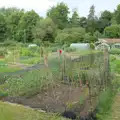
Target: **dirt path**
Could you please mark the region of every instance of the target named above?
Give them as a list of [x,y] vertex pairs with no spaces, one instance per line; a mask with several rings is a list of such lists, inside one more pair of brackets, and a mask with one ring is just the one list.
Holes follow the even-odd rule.
[[116,96],[114,100],[114,102],[112,106],[112,112],[111,110],[110,114],[106,120],[120,120],[120,91]]

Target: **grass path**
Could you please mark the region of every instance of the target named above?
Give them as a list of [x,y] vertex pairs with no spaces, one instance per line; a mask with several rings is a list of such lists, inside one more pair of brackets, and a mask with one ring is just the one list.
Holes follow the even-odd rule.
[[24,106],[20,106],[19,104],[19,106],[15,104],[10,104],[2,102],[0,102],[0,120],[67,120],[67,119],[54,115],[56,114],[51,114],[38,111],[36,111],[30,108],[25,108]]
[[120,120],[120,93],[118,93],[115,98],[114,101],[113,105],[112,106],[112,110],[106,120]]

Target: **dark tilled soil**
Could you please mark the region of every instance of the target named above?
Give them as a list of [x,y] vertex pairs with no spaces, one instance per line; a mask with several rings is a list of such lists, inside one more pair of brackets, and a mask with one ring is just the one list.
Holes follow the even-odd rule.
[[62,85],[57,85],[48,89],[48,90],[38,94],[29,98],[23,97],[9,97],[5,98],[5,101],[9,101],[9,102],[21,104],[27,106],[29,106],[33,108],[40,109],[44,110],[48,112],[56,112],[63,113],[61,112],[65,111],[66,106],[64,106],[68,103],[74,103],[72,104],[79,102],[80,97],[81,93],[81,88],[79,87],[75,87],[71,86],[73,87],[67,85],[61,84]]
[[[70,110],[76,114],[77,116],[81,116],[81,120],[83,115],[83,118],[87,116],[89,118],[90,115],[89,115],[91,108],[89,97],[88,95],[81,106],[79,103],[80,97],[80,96],[84,94],[87,88],[85,86],[82,90],[80,87],[71,86],[62,84],[60,84],[53,87],[48,88],[48,90],[47,91],[43,91],[40,93],[34,96],[29,97],[31,98],[21,97],[8,97],[3,100],[13,103],[16,103],[31,107],[31,108],[43,110],[47,112],[64,113],[64,111],[68,110],[67,108],[66,110],[66,104],[68,103],[73,104],[73,107],[69,109]],[[94,109],[96,106],[95,100],[93,98],[92,103]],[[85,119],[88,120],[90,119]]]

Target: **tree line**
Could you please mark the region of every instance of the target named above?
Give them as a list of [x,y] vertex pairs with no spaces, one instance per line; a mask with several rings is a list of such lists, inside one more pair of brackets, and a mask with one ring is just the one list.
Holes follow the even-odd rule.
[[70,11],[69,12],[69,7],[64,3],[62,2],[52,7],[47,11],[45,19],[42,17],[33,10],[29,11],[26,11],[22,9],[12,8],[0,8],[0,42],[11,41],[21,42],[26,43],[35,43],[40,45],[40,44],[44,42],[48,43],[52,43],[67,44],[79,42],[87,42],[89,43],[94,42],[98,40],[98,38],[103,38],[107,37],[112,38],[119,38],[120,36],[120,5],[118,5],[114,12],[111,12],[107,10],[103,11],[99,17],[95,15],[95,7],[93,4],[90,8],[89,13],[87,17],[81,17],[75,8],[73,11],[71,17],[69,17]]

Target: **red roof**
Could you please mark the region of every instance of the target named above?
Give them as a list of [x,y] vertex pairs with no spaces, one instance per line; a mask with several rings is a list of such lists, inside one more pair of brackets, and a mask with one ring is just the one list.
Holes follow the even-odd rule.
[[108,38],[104,38],[106,39],[101,39],[103,40],[107,43],[109,44],[112,43],[120,43],[120,39],[116,39],[112,38],[114,39]]

